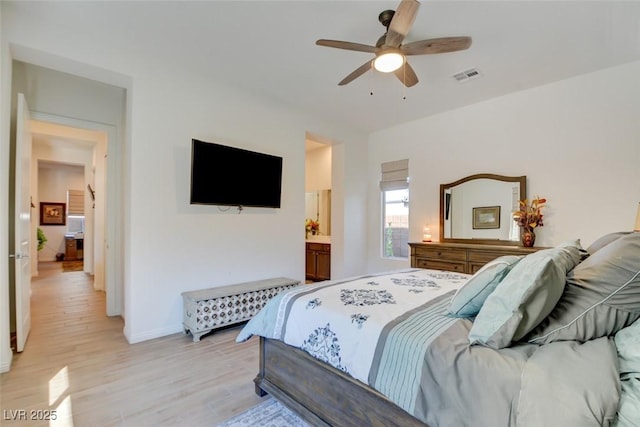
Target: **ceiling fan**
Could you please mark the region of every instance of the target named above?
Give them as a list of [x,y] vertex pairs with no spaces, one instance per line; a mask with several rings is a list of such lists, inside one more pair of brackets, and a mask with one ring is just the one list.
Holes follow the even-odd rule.
[[447,37],[430,39],[403,44],[402,43],[412,26],[418,11],[420,4],[417,0],[401,0],[396,11],[386,10],[380,13],[378,19],[387,31],[378,39],[375,46],[343,41],[322,39],[316,41],[316,45],[329,47],[371,53],[375,54],[375,58],[368,61],[340,81],[338,85],[346,85],[372,68],[382,72],[393,72],[396,76],[405,86],[410,87],[418,83],[418,77],[407,61],[406,56],[428,54],[433,54],[451,52],[468,49],[471,44],[471,37],[462,36],[458,37]]

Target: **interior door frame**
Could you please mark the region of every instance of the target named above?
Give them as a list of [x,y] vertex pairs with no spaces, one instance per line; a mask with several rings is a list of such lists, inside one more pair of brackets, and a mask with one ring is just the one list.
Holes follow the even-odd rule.
[[[52,114],[32,111],[32,119],[70,127],[106,132],[107,136],[107,163],[106,190],[105,235],[106,239],[105,252],[105,277],[106,311],[108,316],[123,315],[123,277],[122,254],[123,242],[122,235],[117,231],[122,229],[122,213],[119,209],[123,205],[119,202],[122,192],[121,169],[122,171],[120,148],[117,142],[117,130],[116,126]],[[99,243],[94,240],[94,245]]]

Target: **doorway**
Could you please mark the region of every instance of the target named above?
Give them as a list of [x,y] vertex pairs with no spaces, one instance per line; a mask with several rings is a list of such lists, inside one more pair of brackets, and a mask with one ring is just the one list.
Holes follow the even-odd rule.
[[[121,315],[124,311],[123,224],[124,219],[123,196],[123,160],[126,120],[127,88],[40,65],[15,59],[12,63],[12,100],[19,93],[25,93],[34,123],[32,133],[50,141],[46,160],[84,165],[86,183],[91,185],[95,199],[95,208],[85,205],[86,210],[92,212],[94,224],[86,222],[84,227],[95,230],[93,243],[88,235],[85,241],[85,260],[95,277],[97,286],[106,291],[106,311],[109,316]],[[91,161],[65,158],[65,153],[77,153],[80,149],[93,150]],[[47,56],[29,55],[30,59],[46,65],[52,59]],[[89,66],[84,70],[87,77],[94,71],[102,78],[110,76],[104,74],[104,70],[93,70]],[[57,60],[56,67],[74,66]],[[36,227],[33,226],[32,242],[36,240]],[[37,258],[37,252],[32,252],[32,259]],[[91,248],[92,252],[87,254],[87,248]]]
[[[19,93],[24,93],[29,100],[33,120],[32,133],[38,138],[48,139],[48,146],[40,160],[83,166],[86,184],[90,183],[95,197],[85,209],[88,213],[84,224],[85,230],[91,230],[84,238],[83,253],[87,271],[94,274],[96,286],[104,289],[106,297],[106,314],[110,316],[122,315],[124,306],[123,253],[123,231],[122,183],[122,158],[127,100],[125,88],[112,85],[13,59],[11,83],[12,99],[11,111],[17,110],[14,101]],[[37,245],[38,211],[42,200],[32,199],[31,247],[30,259],[37,260]],[[78,150],[81,145],[89,152],[89,160],[70,159],[64,155]],[[33,157],[31,182],[36,183],[38,161]],[[5,370],[10,364],[7,353],[2,352],[2,366]],[[10,329],[8,323],[2,333],[8,340]],[[11,165],[10,180],[15,172],[14,165]],[[37,269],[37,263],[33,262],[30,271]],[[9,295],[8,309],[14,297]],[[30,194],[37,194],[37,190],[33,187]]]
[[326,280],[331,279],[332,196],[332,146],[308,135],[305,144],[305,277],[307,282]]
[[[30,225],[30,276],[36,278],[40,275],[39,268],[44,261],[48,273],[53,266],[63,271],[63,267],[70,267],[63,259],[71,254],[69,245],[73,243],[73,258],[82,262],[80,270],[85,274],[95,290],[104,291],[106,295],[113,293],[106,276],[107,253],[105,249],[106,221],[106,154],[108,150],[108,133],[69,126],[33,119],[38,113],[32,113],[29,128],[30,150],[29,197],[31,206]],[[25,346],[16,345],[22,341],[14,340],[17,323],[17,302],[11,297],[11,347],[19,351]],[[94,188],[100,188],[104,194],[96,196]],[[20,168],[16,167],[15,174],[20,173]]]
[[[109,222],[108,209],[109,180],[107,175],[109,144],[114,131],[103,125],[95,130],[90,128],[96,124],[79,120],[35,113],[32,127],[34,151],[33,160],[36,165],[35,169],[41,171],[43,167],[51,171],[57,183],[46,195],[40,196],[41,187],[34,186],[34,200],[39,202],[48,201],[41,198],[52,193],[57,194],[59,199],[67,199],[67,190],[81,190],[83,199],[83,251],[84,271],[94,276],[94,289],[105,291],[107,295],[107,314],[112,315],[121,314],[121,307],[116,296],[120,293],[110,272],[116,261],[109,256],[108,246],[109,236],[107,231]],[[56,230],[57,237],[51,252],[42,254],[34,254],[33,259],[42,258],[50,261],[60,252],[64,253],[64,234],[78,232],[67,227]],[[71,188],[64,188],[64,177],[70,175],[63,172],[75,167],[81,169],[81,176],[70,182],[74,182]],[[38,183],[48,187],[52,187],[37,175],[32,178]],[[37,227],[37,222],[33,221],[32,227]]]
[[[66,221],[61,225],[47,225],[33,217],[32,227],[37,227],[47,237],[47,243],[31,258],[41,261],[53,261],[71,257],[66,245],[73,243],[76,250],[74,258],[78,258],[77,247],[82,246],[83,271],[94,276],[94,286],[96,290],[107,291],[105,268],[107,262],[105,246],[106,224],[106,171],[107,167],[105,155],[108,150],[108,136],[106,132],[89,130],[47,122],[34,120],[32,126],[32,162],[34,166],[32,198],[39,214],[41,204],[45,202],[56,202],[65,203]],[[37,275],[37,270],[32,270],[33,275]]]

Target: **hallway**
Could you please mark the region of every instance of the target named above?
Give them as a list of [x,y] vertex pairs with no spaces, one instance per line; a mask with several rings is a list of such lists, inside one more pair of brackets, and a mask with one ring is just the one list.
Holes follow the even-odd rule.
[[[14,354],[11,371],[0,376],[2,425],[68,426],[212,426],[261,401],[255,394],[252,380],[258,369],[258,348],[256,338],[241,344],[234,343],[239,328],[232,328],[215,333],[194,344],[190,336],[178,334],[129,345],[122,334],[124,322],[120,317],[107,317],[105,313],[105,293],[93,290],[92,277],[82,272],[63,272],[59,262],[39,263],[39,276],[32,279],[32,330],[23,353]],[[49,422],[35,420],[31,415],[46,416],[56,419]]]

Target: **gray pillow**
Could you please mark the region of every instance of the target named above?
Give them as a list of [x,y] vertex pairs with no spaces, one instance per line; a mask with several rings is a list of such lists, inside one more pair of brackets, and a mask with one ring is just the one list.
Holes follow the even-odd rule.
[[587,252],[590,254],[594,253],[605,246],[622,237],[632,232],[613,232],[615,233],[610,233],[602,236],[595,241],[587,248]]
[[640,233],[630,233],[619,238],[599,249],[567,275],[567,283],[563,296],[552,312],[527,338],[529,342],[541,344],[562,340],[570,340],[585,341],[605,336],[611,336],[640,317]]
[[539,251],[528,255],[518,262],[486,300],[475,320],[469,334],[470,344],[479,344],[498,349],[507,347],[514,341],[521,339],[538,325],[553,309],[562,294],[567,272],[580,262],[580,246],[578,241]]
[[477,315],[486,299],[495,289],[507,274],[524,256],[507,255],[497,258],[487,263],[470,278],[456,293],[453,297],[447,309],[447,315],[454,317],[473,317]]

